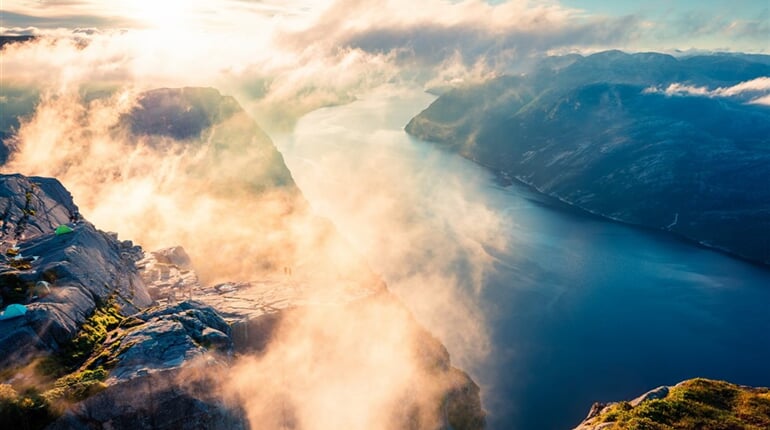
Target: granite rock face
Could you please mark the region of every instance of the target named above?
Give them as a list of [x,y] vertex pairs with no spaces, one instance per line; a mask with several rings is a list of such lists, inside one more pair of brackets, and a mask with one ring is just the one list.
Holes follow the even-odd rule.
[[116,363],[110,370],[109,377],[104,381],[106,388],[69,409],[62,417],[47,428],[51,429],[76,429],[105,428],[160,429],[247,429],[248,425],[244,413],[237,403],[228,402],[220,392],[220,378],[224,377],[233,351],[229,325],[211,308],[202,304],[190,301],[148,309],[132,317],[138,320],[134,325],[113,332],[103,348],[115,352],[107,359]]
[[[57,180],[42,178],[28,178],[18,175],[0,175],[0,203],[4,208],[2,241],[0,245],[0,288],[4,305],[12,303],[25,303],[29,312],[22,317],[0,322],[0,365],[5,366],[43,352],[54,351],[74,337],[83,323],[99,304],[113,298],[128,313],[134,312],[151,304],[151,300],[136,269],[126,256],[131,244],[118,242],[114,236],[100,231],[79,217],[78,210],[65,188]],[[44,297],[35,296],[35,285],[44,281],[50,286]],[[56,234],[54,230],[61,225],[67,225],[71,231],[65,234]]]
[[[98,310],[110,307],[119,310],[124,322],[86,350],[83,365],[66,378],[74,380],[94,371],[108,374],[98,393],[70,407],[49,428],[167,428],[210,428],[229,429],[248,428],[239,406],[226,403],[216,392],[217,381],[209,377],[224,372],[233,353],[229,325],[211,308],[197,303],[185,302],[159,308],[147,308],[154,303],[134,262],[144,254],[142,250],[129,241],[117,241],[117,234],[101,232],[79,216],[78,209],[67,191],[57,180],[16,175],[0,175],[0,203],[4,207],[0,270],[0,288],[3,294],[3,304],[22,303],[28,310],[24,316],[0,321],[0,368],[10,371],[14,382],[25,388],[27,365],[50,356],[69,362],[72,358],[69,351],[80,344],[98,322],[91,320]],[[162,260],[184,265],[190,263],[181,249],[170,249],[157,254]],[[61,378],[48,393],[60,388]],[[22,422],[3,423],[28,425],[22,416]],[[46,288],[37,288],[41,281]]]
[[53,232],[59,225],[74,221],[79,218],[78,208],[74,203],[70,194],[58,180],[50,178],[34,177],[27,177],[17,174],[0,176],[0,240],[6,243],[45,233]]
[[[585,210],[612,219],[670,232],[756,262],[770,264],[770,205],[770,189],[765,185],[770,167],[770,108],[753,100],[762,94],[755,91],[727,91],[732,86],[770,75],[768,56],[715,55],[679,58],[656,53],[626,54],[616,50],[587,56],[571,56],[560,62],[550,58],[528,76],[503,76],[480,85],[448,91],[406,125],[406,131],[424,140],[436,142],[509,178],[515,178],[548,195]],[[697,89],[701,94],[677,90],[685,87]]]
[[211,351],[219,351],[225,356],[233,354],[233,345],[230,335],[231,328],[213,308],[194,302],[187,301],[158,308],[151,308],[132,316],[144,322],[135,329],[128,330],[121,338],[117,349],[122,352],[116,356],[118,363],[111,371],[107,383],[129,380],[143,374],[178,368],[183,364]]

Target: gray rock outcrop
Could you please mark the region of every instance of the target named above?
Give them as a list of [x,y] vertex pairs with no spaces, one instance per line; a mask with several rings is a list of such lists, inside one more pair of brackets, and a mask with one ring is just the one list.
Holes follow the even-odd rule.
[[696,378],[683,381],[673,386],[662,386],[652,390],[630,401],[594,404],[588,416],[575,430],[593,430],[670,429],[691,430],[714,429],[763,429],[770,428],[770,389],[763,387],[753,387],[734,384],[729,382],[702,378]]
[[10,242],[54,231],[59,225],[74,221],[79,218],[79,212],[77,207],[74,203],[71,195],[58,180],[52,178],[28,177],[18,174],[0,176],[0,239],[4,244]]
[[[97,230],[93,225],[79,218],[77,206],[73,203],[69,193],[57,180],[42,178],[26,178],[20,175],[0,175],[0,203],[5,209],[2,241],[0,245],[0,287],[4,304],[24,303],[29,311],[22,317],[0,322],[0,367],[25,362],[31,356],[54,351],[74,337],[88,316],[92,314],[98,305],[113,299],[127,313],[132,313],[150,305],[152,301],[133,263],[125,256],[127,243],[118,242],[114,236]],[[50,285],[50,294],[40,298],[34,295],[34,286],[42,280]],[[55,229],[61,225],[67,225],[72,231],[65,234],[56,234]]]
[[48,427],[49,430],[106,428],[157,429],[244,429],[249,427],[244,414],[238,404],[227,401],[220,391],[220,380],[226,372],[233,350],[229,326],[212,308],[199,303],[186,301],[177,304],[151,308],[134,316],[140,323],[113,334],[114,339],[105,343],[104,349],[116,351],[113,355],[104,359],[116,362],[105,382],[106,388],[69,409],[62,417]]

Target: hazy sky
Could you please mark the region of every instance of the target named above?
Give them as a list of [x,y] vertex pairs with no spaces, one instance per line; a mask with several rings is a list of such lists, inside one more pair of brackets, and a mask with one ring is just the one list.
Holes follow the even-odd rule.
[[[650,0],[644,2],[625,0],[488,0],[490,7],[484,8],[482,0],[447,1],[441,0],[368,2],[359,0],[226,0],[212,1],[190,0],[119,0],[107,2],[92,0],[4,0],[2,4],[2,27],[5,32],[31,32],[65,28],[121,29],[126,28],[162,28],[169,31],[224,32],[243,30],[251,34],[255,29],[250,20],[268,18],[274,23],[302,26],[320,17],[328,18],[327,10],[342,17],[346,10],[356,11],[368,4],[375,10],[385,3],[401,10],[396,17],[406,19],[411,15],[422,20],[421,25],[430,26],[435,22],[458,23],[444,18],[455,16],[458,10],[476,9],[492,22],[502,9],[516,10],[518,15],[542,11],[542,31],[552,31],[555,17],[561,26],[600,21],[610,22],[622,20],[624,24],[612,30],[618,33],[615,38],[601,37],[597,40],[578,37],[573,45],[557,44],[556,48],[585,49],[610,47],[630,50],[709,49],[767,52],[770,48],[770,2],[766,0]],[[376,38],[414,43],[413,38],[422,34],[409,33],[406,25],[394,26],[405,32],[399,39],[394,31],[372,34]],[[382,29],[389,18],[383,15],[383,22],[358,20],[355,15],[345,18],[356,20],[356,25]],[[503,41],[507,33],[497,33]],[[378,43],[369,38],[367,44]],[[539,25],[537,19],[530,24]],[[387,6],[381,12],[387,13]]]

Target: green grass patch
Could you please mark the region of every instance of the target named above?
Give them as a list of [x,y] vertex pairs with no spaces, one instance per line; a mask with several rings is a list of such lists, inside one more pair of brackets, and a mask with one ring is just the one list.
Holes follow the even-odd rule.
[[59,353],[41,361],[40,369],[44,374],[59,376],[70,373],[79,368],[97,353],[108,338],[109,333],[118,328],[126,319],[120,312],[120,308],[114,300],[109,300],[105,304],[98,306],[92,315],[84,322],[76,336],[60,349]]
[[83,400],[93,395],[107,387],[101,382],[106,379],[108,372],[104,369],[99,367],[94,370],[84,370],[66,375],[58,379],[54,382],[53,387],[43,393],[43,397],[51,404],[59,402],[71,403]]

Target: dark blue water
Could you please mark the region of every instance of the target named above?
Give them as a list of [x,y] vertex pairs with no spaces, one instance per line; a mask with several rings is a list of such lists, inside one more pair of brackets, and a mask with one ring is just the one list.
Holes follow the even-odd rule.
[[[490,428],[547,429],[572,428],[586,413],[592,401],[628,399],[656,386],[673,384],[684,379],[700,376],[753,385],[770,386],[770,271],[657,234],[591,218],[544,205],[516,210],[517,227],[509,234],[528,235],[529,240],[517,241],[515,248],[497,256],[500,260],[484,292],[484,301],[490,310],[495,349],[489,361],[495,373],[486,376],[495,382],[484,399],[491,412]],[[528,190],[513,186],[503,193],[513,200],[528,199]]]
[[[480,362],[462,363],[481,386],[490,429],[570,429],[581,421],[594,401],[631,399],[647,390],[697,376],[727,380],[742,384],[770,386],[770,271],[659,233],[605,221],[561,206],[521,185],[500,188],[486,170],[426,143],[413,140],[401,131],[404,124],[433,98],[415,91],[393,95],[385,91],[352,104],[313,112],[302,119],[293,135],[276,139],[295,178],[313,206],[329,219],[373,260],[372,264],[398,289],[397,257],[392,264],[368,242],[363,226],[376,220],[376,210],[357,210],[361,196],[385,201],[382,211],[390,211],[400,201],[409,200],[408,222],[456,240],[468,249],[481,247],[491,260],[483,272],[483,285],[472,297],[483,314],[491,342],[490,353]],[[482,222],[483,209],[496,216],[498,238],[481,235],[467,225]],[[462,356],[463,345],[450,335],[442,338],[454,356]],[[368,177],[380,178],[379,184],[405,184],[401,187],[374,188]],[[434,245],[428,240],[413,242],[414,247]],[[413,303],[418,318],[423,306]],[[441,327],[428,327],[441,334]]]

